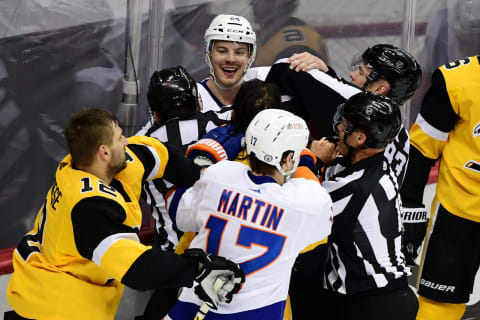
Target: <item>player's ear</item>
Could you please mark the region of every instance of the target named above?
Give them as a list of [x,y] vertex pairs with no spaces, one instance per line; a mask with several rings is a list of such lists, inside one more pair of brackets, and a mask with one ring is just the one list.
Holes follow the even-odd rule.
[[105,145],[100,145],[98,148],[97,155],[98,153],[99,158],[103,160],[107,160],[109,156],[110,152],[109,148]]
[[375,86],[372,91],[378,94],[386,96],[390,90],[391,87],[387,80],[382,79],[380,79],[376,81]]
[[153,115],[156,121],[156,122],[160,123],[161,121],[161,119],[157,113],[158,112],[153,111]]
[[354,141],[356,145],[353,147],[358,147],[362,146],[366,143],[367,137],[364,131],[360,130],[357,130],[356,133],[355,137],[355,141]]

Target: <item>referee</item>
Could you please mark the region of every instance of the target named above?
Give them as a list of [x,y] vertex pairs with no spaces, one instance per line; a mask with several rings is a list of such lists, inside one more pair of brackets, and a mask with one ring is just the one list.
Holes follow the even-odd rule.
[[319,301],[320,309],[326,313],[326,319],[365,319],[374,320],[378,319],[405,320],[415,319],[418,308],[418,301],[412,290],[408,287],[407,276],[411,274],[401,250],[401,228],[399,190],[396,176],[383,155],[385,146],[393,140],[401,128],[401,115],[397,105],[386,97],[372,93],[363,92],[354,95],[338,108],[335,116],[334,127],[338,134],[339,140],[336,147],[337,157],[331,152],[333,143],[324,139],[312,142],[312,150],[320,159],[328,164],[325,169],[323,185],[331,195],[333,203],[334,219],[331,236],[329,238],[329,251],[324,276],[324,299]]
[[[154,71],[151,77],[147,93],[148,102],[152,113],[153,124],[145,126],[136,134],[150,136],[156,138],[171,148],[178,148],[175,159],[169,159],[169,164],[179,166],[185,171],[192,170],[191,174],[184,175],[199,178],[200,167],[196,166],[184,157],[185,152],[188,146],[196,142],[210,130],[227,122],[219,119],[214,111],[210,111],[203,113],[199,111],[198,94],[196,83],[187,71],[181,66]],[[165,194],[175,186],[166,179],[158,179],[147,182],[144,189],[144,195],[154,218],[156,223],[154,247],[166,251],[174,251],[182,234],[172,222],[165,208]],[[176,301],[178,288],[163,290],[156,290],[147,305],[144,315],[136,319],[160,319],[166,314]]]

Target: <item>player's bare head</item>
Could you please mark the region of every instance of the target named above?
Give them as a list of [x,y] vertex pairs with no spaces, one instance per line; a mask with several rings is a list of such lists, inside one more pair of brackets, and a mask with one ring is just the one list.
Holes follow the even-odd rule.
[[111,145],[113,141],[114,130],[114,126],[118,125],[119,121],[111,112],[99,109],[85,109],[72,115],[68,122],[66,127],[63,132],[67,142],[70,153],[72,157],[72,164],[79,166],[89,166],[92,162],[98,149],[102,145]]
[[240,84],[243,76],[250,67],[254,61],[256,53],[256,35],[248,20],[241,16],[222,14],[215,17],[205,32],[204,38],[205,42],[206,62],[210,69],[210,74],[216,81],[216,76],[212,60],[212,53],[216,42],[230,42],[246,44],[247,46],[247,59],[242,67],[240,81],[237,81],[236,85]]
[[[267,165],[276,169],[282,176],[287,177],[296,171],[300,158],[300,153],[306,146],[308,141],[309,133],[307,125],[303,119],[287,111],[279,109],[266,109],[258,113],[251,122],[246,131],[246,148],[250,159],[253,160],[252,170],[257,173],[264,173],[261,168],[268,168]],[[293,167],[286,172],[282,167],[286,158],[293,153]]]
[[280,108],[281,104],[281,94],[278,86],[272,83],[267,83],[257,79],[255,79],[244,82],[241,86],[232,105],[232,123],[237,133],[244,133],[252,120],[261,110],[272,108]]
[[198,94],[195,81],[183,67],[178,66],[176,67],[163,69],[152,74],[147,92],[147,96],[150,108],[158,117],[161,123],[175,117],[179,117],[199,109],[198,100]]
[[421,78],[421,67],[413,56],[405,50],[389,44],[378,44],[366,49],[361,56],[362,60],[370,70],[370,73],[366,76],[367,80],[364,85],[363,90],[370,83],[380,79],[384,79],[388,82],[390,87],[386,95],[399,104],[403,103],[413,95],[420,84]]

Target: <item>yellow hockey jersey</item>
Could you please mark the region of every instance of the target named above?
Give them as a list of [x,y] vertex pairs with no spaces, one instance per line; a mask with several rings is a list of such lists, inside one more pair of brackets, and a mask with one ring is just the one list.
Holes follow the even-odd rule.
[[168,159],[168,153],[165,147],[156,139],[145,137],[131,137],[127,149],[127,167],[115,176],[111,184],[107,185],[96,176],[72,167],[70,154],[60,162],[56,172],[55,182],[48,192],[46,199],[35,220],[34,228],[21,240],[13,255],[14,270],[7,289],[7,296],[10,306],[23,317],[38,319],[113,319],[115,315],[124,287],[120,282],[124,275],[138,257],[150,247],[141,244],[136,234],[141,226],[142,215],[138,202],[142,188],[142,182],[146,179],[158,178],[162,176]]
[[420,151],[423,156],[430,159],[440,159],[439,173],[436,194],[441,204],[450,212],[465,219],[480,222],[480,62],[480,56],[473,56],[444,65],[435,71],[432,78],[432,86],[425,96],[421,111],[410,131],[411,144]]

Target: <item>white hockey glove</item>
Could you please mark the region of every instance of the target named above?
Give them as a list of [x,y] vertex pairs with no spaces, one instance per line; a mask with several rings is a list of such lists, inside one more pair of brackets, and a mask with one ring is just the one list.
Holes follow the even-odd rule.
[[[228,303],[232,301],[233,294],[238,292],[240,290],[241,284],[245,282],[245,277],[243,272],[237,264],[224,258],[210,254],[207,255],[202,249],[189,249],[185,251],[184,255],[195,258],[199,261],[199,266],[194,280],[198,283],[195,287],[194,290],[198,297],[206,303],[211,308],[217,310],[219,302],[224,302]],[[223,284],[221,287],[217,288],[215,286],[216,279],[221,277]]]
[[415,260],[420,253],[425,236],[428,223],[428,215],[424,206],[420,207],[412,208],[401,207],[401,216],[404,230],[402,243],[407,265],[416,266]]

